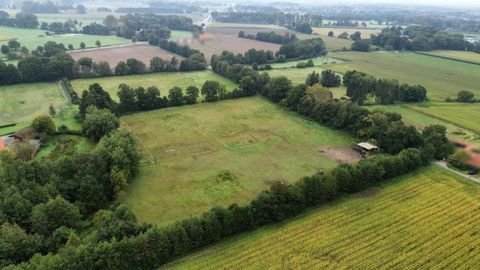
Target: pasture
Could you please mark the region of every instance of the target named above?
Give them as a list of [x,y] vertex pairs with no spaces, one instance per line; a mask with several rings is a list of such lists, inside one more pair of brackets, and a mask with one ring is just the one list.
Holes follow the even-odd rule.
[[57,83],[35,83],[31,84],[19,84],[7,86],[0,86],[0,125],[15,123],[30,122],[36,115],[43,114],[48,114],[48,107],[52,104],[57,110],[67,107],[67,101]]
[[158,47],[153,46],[143,43],[139,44],[136,44],[121,46],[98,48],[72,51],[68,52],[72,57],[73,59],[77,60],[83,57],[90,57],[96,62],[104,61],[108,62],[111,68],[114,69],[117,64],[121,61],[125,61],[130,58],[134,58],[141,61],[146,64],[148,68],[150,64],[150,60],[154,57],[159,57],[165,60],[170,61],[171,58],[175,57],[179,60],[183,59],[183,57],[169,52]]
[[260,97],[254,97],[166,109],[128,115],[121,118],[121,127],[130,131],[137,137],[143,152],[143,165],[138,176],[129,187],[125,201],[141,221],[162,225],[201,213],[216,205],[227,206],[232,203],[244,203],[277,181],[292,183],[302,177],[334,166],[341,161],[345,162],[358,160],[359,155],[349,148],[354,141],[349,135],[321,126],[282,109]]
[[[81,41],[85,43],[87,48],[96,48],[95,42],[99,40],[102,46],[108,46],[132,43],[131,41],[120,37],[112,36],[89,35],[79,34],[68,34],[47,36],[43,30],[37,29],[22,29],[10,27],[0,26],[0,32],[1,34],[9,37],[9,39],[15,39],[30,50],[36,49],[38,45],[42,45],[49,41],[53,41],[59,43],[63,43],[66,47],[71,43],[75,49],[79,49]],[[0,45],[8,43],[5,41],[0,41]]]
[[479,53],[464,51],[441,50],[440,50],[437,50],[433,51],[421,52],[421,54],[433,56],[463,62],[469,63],[478,64],[480,65],[480,55]]
[[227,91],[232,91],[238,86],[233,82],[211,71],[196,71],[192,72],[180,72],[156,73],[137,75],[107,77],[97,78],[79,79],[71,81],[73,87],[80,96],[83,90],[87,90],[90,85],[94,83],[98,83],[107,91],[114,100],[118,100],[117,91],[118,93],[118,86],[123,83],[133,87],[142,87],[146,88],[150,86],[155,86],[159,88],[162,96],[167,96],[169,90],[175,86],[178,86],[184,89],[192,85],[201,88],[205,81],[210,80],[214,80],[219,82],[225,86]]
[[480,253],[476,252],[480,243],[480,237],[478,225],[480,199],[480,187],[455,175],[435,167],[429,167],[395,179],[379,188],[374,188],[311,211],[293,220],[240,235],[201,251],[165,267],[173,269],[242,269],[246,266],[251,269],[453,269],[475,269],[480,263]]
[[433,101],[444,101],[446,97],[455,97],[460,90],[468,90],[480,97],[480,66],[476,65],[412,53],[401,53],[385,52],[384,51],[367,53],[357,52],[339,52],[328,55],[333,58],[337,58],[344,61],[334,64],[327,64],[324,68],[330,68],[338,72],[343,73],[349,70],[359,70],[381,78],[397,79],[401,83],[416,84],[420,84],[424,86],[428,89],[428,98]]
[[[458,122],[453,121],[449,117],[443,118],[441,114],[437,114],[438,108],[444,104],[450,106],[455,106],[448,103],[428,103],[426,104],[406,104],[384,105],[364,106],[370,110],[375,110],[377,109],[401,114],[403,122],[409,125],[413,125],[420,130],[429,125],[439,124],[445,126],[447,129],[447,136],[452,139],[463,141],[468,141],[474,143],[480,143],[480,133],[471,129],[476,125],[468,125],[466,126],[462,125]],[[461,105],[456,105],[458,111],[454,115],[462,114],[462,110]],[[468,116],[464,115],[465,118],[470,120],[470,121],[475,119],[475,115]]]

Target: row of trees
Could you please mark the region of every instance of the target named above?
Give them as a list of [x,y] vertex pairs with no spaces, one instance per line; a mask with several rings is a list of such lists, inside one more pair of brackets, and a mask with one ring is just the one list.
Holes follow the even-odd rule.
[[267,24],[274,24],[287,27],[288,28],[297,29],[301,32],[308,33],[308,28],[311,32],[311,26],[318,27],[322,25],[322,18],[320,15],[308,14],[298,14],[278,12],[223,12],[225,13],[217,12],[212,12],[211,14],[214,20],[219,22],[234,23],[244,23]]
[[344,74],[343,79],[344,84],[347,88],[347,96],[351,98],[352,101],[362,105],[369,95],[370,96],[374,97],[376,101],[381,104],[392,104],[397,101],[406,102],[422,102],[426,100],[427,94],[426,88],[420,85],[399,84],[398,80],[386,79],[377,79],[374,77],[365,73],[353,70],[355,71],[348,71]]
[[283,34],[278,34],[272,31],[270,32],[258,32],[255,34],[247,34],[243,31],[238,32],[238,37],[268,42],[280,44],[285,44],[296,41],[298,40],[297,36],[293,33],[287,32]]
[[37,17],[33,14],[31,14],[23,12],[17,13],[14,18],[11,18],[9,14],[7,12],[0,10],[0,25],[12,27],[24,28],[33,29],[38,27],[39,23]]
[[463,34],[452,34],[442,31],[438,28],[426,26],[409,26],[405,28],[398,26],[391,26],[393,27],[383,29],[380,34],[371,36],[371,40],[372,44],[385,48],[387,50],[402,50],[423,51],[427,51],[440,49],[449,50],[464,50],[475,51],[476,45],[465,40]]

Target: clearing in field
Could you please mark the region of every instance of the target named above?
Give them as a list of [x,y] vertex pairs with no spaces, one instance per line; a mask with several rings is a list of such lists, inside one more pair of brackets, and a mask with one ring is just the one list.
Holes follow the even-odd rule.
[[126,202],[140,220],[157,224],[164,224],[202,213],[212,207],[219,205],[227,206],[232,203],[244,203],[277,181],[293,183],[301,177],[335,166],[338,159],[353,158],[344,156],[345,151],[340,151],[336,158],[332,159],[325,150],[333,151],[337,148],[345,149],[355,142],[349,135],[316,124],[283,110],[261,97],[254,97],[165,109],[128,115],[121,118],[122,127],[131,131],[138,139],[143,150],[143,165],[138,176],[127,191]]
[[476,96],[480,96],[480,66],[466,63],[412,53],[403,53],[383,52],[376,52],[367,53],[357,52],[341,52],[333,53],[328,56],[342,60],[345,62],[324,65],[338,72],[344,73],[349,70],[359,70],[381,78],[397,79],[401,83],[416,84],[420,84],[424,86],[428,89],[428,98],[433,101],[444,101],[446,97],[455,97],[460,90],[468,90],[473,92]]
[[121,61],[125,61],[130,58],[134,58],[141,61],[146,64],[147,68],[150,64],[150,60],[154,57],[159,57],[165,60],[169,61],[172,57],[176,57],[178,60],[183,59],[181,56],[171,53],[158,47],[151,46],[147,44],[142,43],[140,44],[124,45],[111,47],[87,49],[85,50],[79,50],[68,52],[72,57],[73,59],[77,60],[83,57],[88,57],[92,58],[96,62],[105,61],[109,63],[112,69]]
[[113,99],[118,100],[117,91],[118,93],[118,86],[123,83],[133,87],[142,87],[146,88],[150,86],[155,86],[159,88],[162,96],[167,96],[169,90],[175,86],[178,86],[184,89],[192,85],[201,88],[205,81],[210,80],[215,80],[226,86],[226,91],[232,91],[238,86],[233,82],[211,71],[193,71],[195,72],[156,73],[148,74],[108,77],[74,80],[71,82],[73,87],[80,96],[83,90],[87,90],[90,85],[94,83],[98,83],[107,91]]
[[[0,33],[15,39],[30,50],[35,50],[37,46],[45,44],[48,41],[53,41],[59,43],[63,43],[66,47],[71,43],[76,49],[80,48],[80,43],[84,42],[88,48],[96,48],[95,41],[100,40],[102,46],[107,46],[125,44],[131,43],[131,41],[120,37],[112,36],[89,35],[79,34],[67,34],[47,36],[43,30],[37,29],[23,29],[10,27],[0,26]],[[8,43],[6,41],[1,41],[0,45]]]
[[423,54],[437,57],[464,62],[468,63],[479,64],[480,66],[480,54],[478,53],[466,51],[462,51],[442,50],[435,50],[437,51],[433,51],[421,52],[421,54]]
[[480,243],[478,220],[480,216],[480,187],[457,176],[436,167],[430,167],[396,179],[380,188],[376,188],[352,196],[310,212],[289,222],[263,228],[251,233],[246,233],[195,254],[165,268],[180,269],[243,269],[247,264],[250,269],[439,269],[476,269],[480,263],[480,254],[477,250]]

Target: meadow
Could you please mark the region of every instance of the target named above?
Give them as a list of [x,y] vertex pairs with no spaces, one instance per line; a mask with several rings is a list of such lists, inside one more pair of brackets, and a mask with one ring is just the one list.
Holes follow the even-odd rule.
[[[59,43],[63,43],[66,47],[71,43],[75,49],[79,49],[81,41],[85,43],[87,48],[96,48],[95,42],[99,40],[102,46],[108,46],[132,43],[131,41],[120,37],[112,36],[89,35],[79,34],[68,34],[47,36],[43,30],[37,29],[22,29],[10,27],[0,26],[0,32],[1,34],[9,37],[9,39],[15,39],[30,50],[36,49],[38,45],[42,45],[49,41],[53,41]],[[6,41],[1,41],[0,45],[8,43]]]
[[330,54],[330,57],[337,58],[344,61],[339,63],[325,65],[325,68],[330,68],[338,72],[343,73],[349,70],[359,70],[371,74],[378,78],[383,78],[396,79],[401,83],[416,84],[420,84],[424,86],[428,89],[428,98],[432,101],[444,101],[446,97],[455,97],[460,90],[468,90],[480,97],[480,66],[471,64],[413,53],[397,53],[380,51],[368,53],[356,52],[338,52]]
[[433,56],[447,59],[459,61],[468,63],[479,64],[480,66],[480,55],[479,53],[464,51],[441,50],[440,50],[437,50],[433,51],[421,52],[421,54]]
[[28,122],[32,120],[35,115],[42,114],[48,114],[48,107],[51,105],[58,109],[67,106],[67,101],[57,83],[34,83],[32,84],[19,84],[7,86],[0,86],[0,125],[15,123]]
[[155,86],[159,88],[162,96],[167,96],[170,89],[175,86],[178,86],[185,90],[189,86],[194,85],[200,89],[206,80],[215,80],[226,86],[227,91],[233,91],[237,86],[235,83],[211,71],[193,71],[195,72],[156,73],[137,75],[106,77],[99,78],[79,79],[71,81],[73,87],[80,96],[83,90],[87,90],[90,85],[94,83],[98,83],[107,91],[113,99],[118,100],[117,91],[118,93],[118,86],[123,83],[133,87],[142,87],[146,88],[150,86]]
[[436,167],[429,167],[395,179],[378,188],[374,188],[314,210],[292,220],[240,235],[187,257],[165,267],[173,269],[245,269],[296,269],[475,269],[480,263],[480,255],[477,251],[480,240],[479,230],[477,223],[479,217],[480,187],[457,176]]
[[[473,128],[479,124],[475,122],[476,116],[475,114],[466,114],[472,112],[463,111],[464,106],[462,104],[442,103],[427,103],[425,104],[406,104],[382,105],[364,106],[370,110],[381,110],[398,113],[402,115],[402,120],[409,125],[414,125],[417,129],[422,129],[427,126],[437,124],[445,126],[447,129],[447,134],[449,138],[457,140],[466,141],[477,144],[480,143],[480,133]],[[441,117],[445,115],[438,111],[443,106],[455,107],[455,113],[451,116]],[[461,115],[462,121],[457,122],[452,119],[453,115]],[[465,123],[468,121],[471,123],[473,120],[473,124],[461,125],[461,122]]]
[[141,221],[162,225],[191,216],[197,215],[216,205],[227,206],[232,203],[244,203],[277,181],[288,183],[296,182],[302,176],[309,175],[321,170],[334,167],[344,156],[335,157],[331,152],[351,153],[352,161],[359,156],[349,148],[354,141],[349,135],[321,126],[282,109],[260,97],[239,99],[145,112],[128,115],[121,118],[121,127],[130,131],[137,137],[142,149],[143,157],[140,173],[128,189],[125,201]]

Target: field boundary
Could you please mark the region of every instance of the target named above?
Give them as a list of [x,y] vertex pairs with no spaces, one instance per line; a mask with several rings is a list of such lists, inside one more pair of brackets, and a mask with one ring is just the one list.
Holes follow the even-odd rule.
[[415,51],[416,54],[420,54],[421,55],[433,57],[442,59],[455,61],[464,63],[476,65],[480,65],[480,63],[478,62],[476,62],[454,58],[446,56],[436,55],[424,52],[421,52]]

